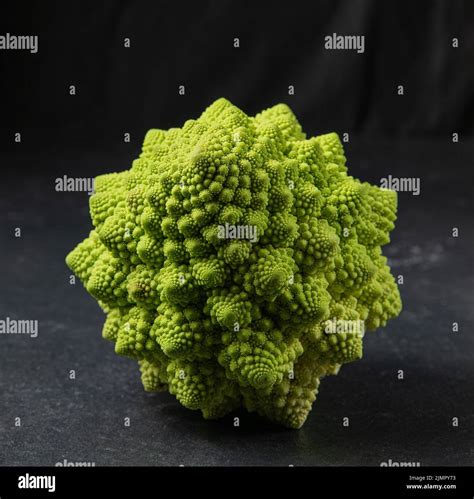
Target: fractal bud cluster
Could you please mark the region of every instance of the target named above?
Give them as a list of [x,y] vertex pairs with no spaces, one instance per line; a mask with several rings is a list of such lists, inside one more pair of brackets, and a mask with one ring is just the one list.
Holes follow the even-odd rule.
[[115,343],[116,353],[138,360],[145,391],[169,390],[187,408],[201,410],[204,418],[218,418],[241,406],[291,428],[302,427],[316,397],[321,378],[338,372],[342,364],[362,358],[363,331],[342,331],[332,326],[337,322],[364,321],[365,330],[377,329],[401,311],[399,291],[381,250],[395,224],[397,203],[396,193],[360,181],[348,175],[342,144],[335,132],[307,139],[290,108],[281,103],[251,118],[224,98],[217,100],[197,119],[185,121],[183,127],[147,132],[141,153],[128,171],[97,176],[89,205],[94,229],[67,257],[66,261],[107,315],[102,335]]

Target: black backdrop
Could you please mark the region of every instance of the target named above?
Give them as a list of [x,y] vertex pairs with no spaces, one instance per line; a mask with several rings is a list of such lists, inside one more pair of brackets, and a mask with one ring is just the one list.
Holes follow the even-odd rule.
[[[1,148],[14,148],[13,135],[18,130],[32,147],[98,146],[123,140],[123,133],[128,132],[137,147],[148,128],[178,126],[188,117],[195,117],[216,98],[225,96],[251,115],[282,100],[291,106],[308,132],[312,134],[334,130],[389,138],[472,133],[474,109],[474,2],[460,0],[444,1],[361,1],[261,2],[218,0],[210,2],[160,1],[151,2],[109,1],[89,3],[79,2],[50,2],[24,3],[2,8],[2,33],[39,35],[38,54],[18,51],[0,51]],[[365,35],[365,52],[324,50],[324,37],[334,32],[342,35]],[[398,84],[404,85],[405,96],[396,95]],[[69,96],[69,85],[76,85],[77,96]],[[178,85],[185,85],[186,95],[178,95]],[[296,95],[288,95],[288,85],[294,85]],[[453,37],[459,38],[459,48],[452,48]],[[233,47],[235,37],[240,38],[240,48]],[[130,49],[123,46],[127,36],[131,41]]]

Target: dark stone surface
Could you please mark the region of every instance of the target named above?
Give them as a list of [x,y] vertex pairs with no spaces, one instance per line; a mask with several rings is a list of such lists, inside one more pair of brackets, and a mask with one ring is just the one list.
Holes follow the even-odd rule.
[[[0,465],[54,465],[57,461],[94,462],[98,465],[379,465],[384,461],[418,462],[422,465],[473,465],[474,409],[473,326],[472,195],[474,165],[472,144],[452,144],[444,137],[444,143],[403,142],[379,144],[354,141],[346,148],[352,175],[374,182],[387,175],[421,177],[421,196],[400,193],[399,219],[390,245],[385,248],[395,275],[403,274],[405,281],[401,289],[405,310],[383,330],[366,334],[364,359],[343,367],[339,375],[324,379],[312,412],[301,431],[287,430],[273,425],[255,415],[240,412],[216,422],[203,421],[199,413],[186,410],[168,394],[149,395],[142,390],[136,362],[114,355],[113,345],[100,338],[103,315],[96,304],[79,283],[71,287],[63,256],[87,235],[90,226],[86,194],[54,192],[54,178],[64,175],[85,176],[127,168],[134,152],[57,152],[1,156],[3,169],[0,202],[2,260],[1,267],[0,316],[40,320],[39,337],[0,335]],[[14,227],[22,227],[22,238],[13,237]],[[233,416],[240,416],[240,428],[233,427]],[[452,227],[459,227],[460,237],[451,237]],[[460,332],[452,333],[452,322],[460,323]],[[77,379],[68,380],[69,370],[76,369]],[[350,427],[342,426],[342,417],[350,417]],[[459,427],[452,427],[452,417],[459,417]],[[405,380],[396,379],[399,369],[404,371]],[[131,427],[123,427],[125,418],[130,417]],[[15,427],[15,417],[21,417],[21,427]]]

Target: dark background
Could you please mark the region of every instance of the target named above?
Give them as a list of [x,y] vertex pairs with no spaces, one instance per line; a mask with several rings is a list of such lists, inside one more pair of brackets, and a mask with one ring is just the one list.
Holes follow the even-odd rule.
[[[474,82],[474,3],[458,1],[444,2],[290,2],[284,3],[210,2],[104,2],[97,4],[22,3],[2,12],[0,34],[39,34],[39,53],[0,51],[0,276],[0,317],[39,320],[39,338],[0,335],[0,465],[54,465],[57,461],[94,462],[98,465],[378,465],[389,460],[434,465],[472,465],[474,428],[472,221]],[[421,194],[399,193],[399,220],[386,249],[394,274],[405,277],[401,290],[405,310],[385,328],[366,336],[364,360],[344,366],[338,376],[325,379],[306,425],[299,431],[281,429],[256,416],[240,411],[240,428],[233,427],[233,415],[215,423],[202,420],[200,414],[182,408],[169,394],[144,394],[135,362],[114,355],[113,345],[99,337],[104,315],[79,283],[71,287],[64,257],[90,230],[87,193],[56,193],[55,178],[65,176],[86,177],[129,167],[148,128],[178,126],[223,95],[251,115],[278,102],[289,103],[309,136],[330,131],[351,133],[346,149],[351,174],[377,184],[387,175],[421,178]],[[365,52],[324,50],[324,36],[331,33],[365,35]],[[131,37],[131,48],[123,48],[123,38]],[[186,96],[177,95],[180,84],[186,85]],[[14,132],[22,133],[22,143],[14,143]],[[398,84],[405,86],[405,96],[397,96]],[[131,133],[131,143],[123,143],[123,133]],[[460,332],[452,333],[452,322],[460,323]],[[460,143],[452,143],[453,132],[460,133]],[[68,380],[70,369],[76,370],[77,380]],[[76,84],[77,95],[69,96],[68,88]],[[240,49],[233,48],[233,38],[240,37]],[[459,49],[452,48],[452,37],[459,38]],[[288,85],[295,85],[295,96],[288,96]],[[342,427],[343,417],[350,417],[350,427]],[[459,238],[452,238],[452,227],[459,228]],[[22,238],[13,237],[17,226],[22,230]],[[14,427],[15,417],[21,417],[22,427]],[[131,417],[131,427],[124,427],[124,417]],[[453,417],[459,418],[459,427],[452,427]],[[396,379],[401,368],[405,380]]]
[[[39,35],[39,53],[4,51],[0,54],[0,94],[2,110],[2,148],[15,148],[10,135],[20,129],[24,134],[25,142],[35,147],[106,146],[122,141],[124,132],[131,132],[134,147],[138,146],[148,128],[179,126],[188,118],[198,116],[214,99],[224,96],[252,115],[282,100],[289,103],[310,134],[337,130],[377,137],[417,137],[425,135],[447,136],[454,132],[472,135],[474,107],[474,3],[467,1],[368,1],[260,2],[218,0],[209,2],[141,1],[63,2],[11,2],[10,13],[2,16],[3,32]],[[324,37],[333,33],[365,36],[365,54],[342,50],[324,50]],[[405,85],[405,96],[399,97],[396,91],[399,84]],[[186,85],[186,96],[178,95],[178,85]],[[76,85],[77,96],[69,96],[69,85]],[[452,48],[452,37],[459,38],[459,49]],[[288,85],[295,85],[295,96],[288,96]],[[233,48],[234,37],[240,38],[240,49]],[[125,37],[131,38],[131,48],[124,48]]]

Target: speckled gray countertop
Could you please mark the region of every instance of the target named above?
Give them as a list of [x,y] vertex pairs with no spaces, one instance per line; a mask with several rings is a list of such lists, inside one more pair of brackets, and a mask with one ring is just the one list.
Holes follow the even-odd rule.
[[[323,380],[317,402],[304,427],[298,431],[281,429],[254,415],[239,411],[240,427],[233,427],[233,414],[217,422],[204,421],[199,413],[186,410],[168,394],[144,394],[135,362],[115,355],[111,344],[101,338],[102,312],[80,284],[69,285],[69,271],[63,263],[65,255],[90,229],[86,194],[54,192],[54,178],[64,175],[86,176],[129,167],[132,152],[53,152],[34,156],[20,155],[2,156],[0,263],[0,315],[40,321],[38,338],[8,334],[0,336],[0,465],[53,465],[63,461],[115,465],[379,465],[383,462],[407,462],[425,465],[474,465],[474,385],[472,188],[474,173],[473,144],[452,144],[444,138],[445,144],[422,142],[372,143],[357,141],[346,148],[352,175],[377,183],[386,174],[421,178],[421,194],[400,193],[399,218],[389,246],[385,248],[395,275],[403,275],[403,313],[383,330],[366,335],[364,360],[344,366],[339,375]],[[14,238],[14,227],[21,227],[21,238]],[[459,238],[452,238],[452,227],[459,228]],[[452,332],[452,322],[459,322],[459,332]],[[342,418],[349,417],[350,427],[343,427]],[[76,371],[76,380],[69,379],[70,370]],[[130,427],[124,426],[124,418],[130,418]],[[403,370],[404,380],[398,379],[398,371]]]

